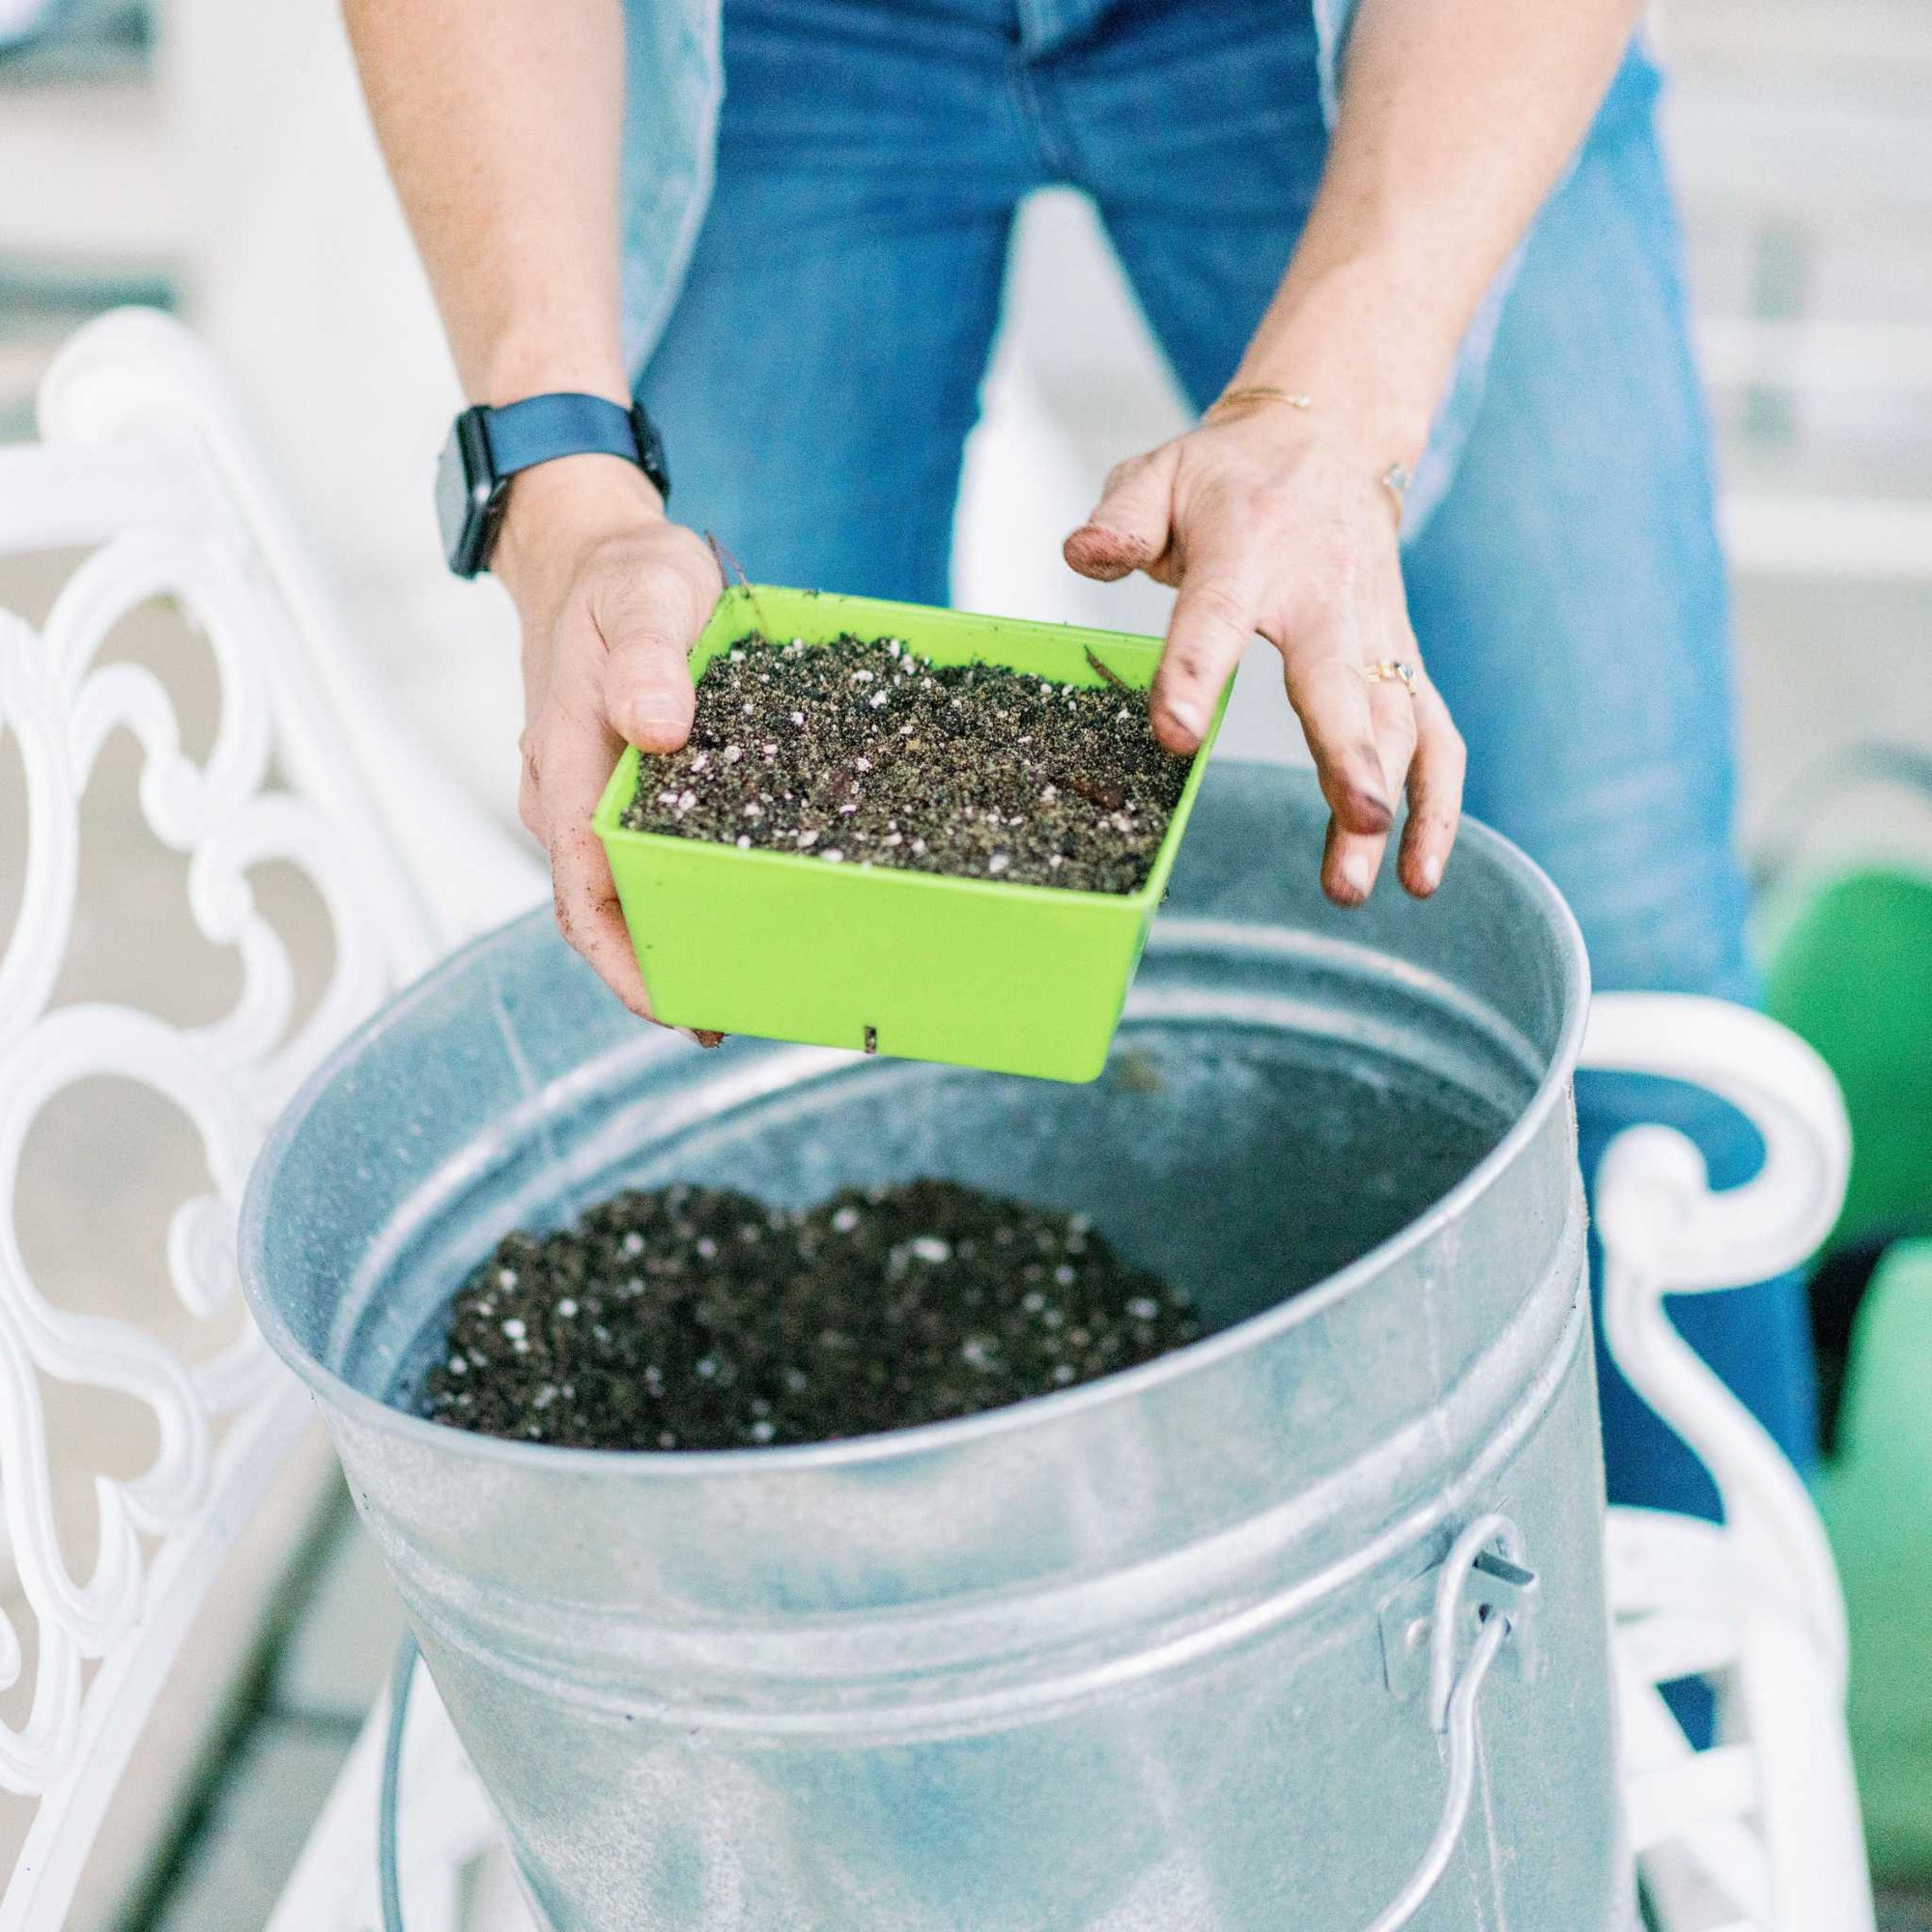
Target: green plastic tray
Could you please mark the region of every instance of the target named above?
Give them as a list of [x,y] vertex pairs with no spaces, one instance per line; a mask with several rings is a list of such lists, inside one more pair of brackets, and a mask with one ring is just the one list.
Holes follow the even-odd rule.
[[[1226,703],[1225,693],[1144,888],[1132,895],[1081,892],[851,865],[630,830],[618,821],[635,791],[639,753],[626,749],[594,813],[654,1013],[668,1023],[1083,1083],[1099,1075],[1154,913],[1161,900]],[[819,645],[845,634],[902,639],[912,650],[942,665],[984,661],[1079,686],[1104,683],[1085,656],[1089,647],[1128,686],[1150,686],[1162,649],[1158,639],[783,588],[743,585],[724,594],[690,658],[695,677],[714,655],[753,629]]]

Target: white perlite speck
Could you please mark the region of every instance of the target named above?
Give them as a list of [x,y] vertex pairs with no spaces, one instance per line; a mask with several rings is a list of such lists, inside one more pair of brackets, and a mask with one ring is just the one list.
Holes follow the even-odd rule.
[[832,1226],[835,1232],[847,1235],[856,1229],[861,1218],[857,1208],[848,1205],[837,1210],[832,1218]]
[[942,1264],[951,1260],[952,1251],[950,1243],[940,1237],[929,1236],[915,1237],[910,1244],[910,1252],[915,1258],[929,1264]]

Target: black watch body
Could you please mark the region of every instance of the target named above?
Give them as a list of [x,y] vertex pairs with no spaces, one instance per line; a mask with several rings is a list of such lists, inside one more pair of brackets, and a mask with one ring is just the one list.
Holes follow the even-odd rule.
[[556,391],[497,408],[478,405],[457,416],[439,463],[436,489],[438,518],[446,560],[455,574],[471,579],[488,568],[514,475],[538,464],[576,454],[606,453],[636,463],[667,500],[670,485],[661,438],[640,402],[626,407],[602,396]]

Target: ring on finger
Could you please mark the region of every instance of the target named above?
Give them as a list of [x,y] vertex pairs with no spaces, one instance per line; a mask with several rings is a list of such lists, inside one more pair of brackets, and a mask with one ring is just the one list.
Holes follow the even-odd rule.
[[1370,683],[1400,682],[1412,699],[1418,695],[1417,671],[1414,667],[1403,661],[1391,659],[1382,659],[1361,667],[1363,677]]

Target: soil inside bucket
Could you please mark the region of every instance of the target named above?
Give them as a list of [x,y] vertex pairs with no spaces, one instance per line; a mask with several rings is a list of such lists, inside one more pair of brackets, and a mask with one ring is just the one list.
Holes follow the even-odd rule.
[[515,1439],[611,1449],[714,1449],[814,1442],[952,1419],[1073,1385],[1159,1356],[1199,1337],[1202,1328],[1186,1293],[1127,1266],[1084,1216],[1039,1208],[929,1179],[892,1188],[843,1192],[808,1211],[781,1210],[738,1193],[693,1186],[618,1194],[555,1233],[508,1235],[453,1297],[444,1346],[420,1382],[416,1406],[433,1421]]
[[1133,893],[1146,882],[1191,767],[1160,747],[1148,724],[1145,694],[1116,685],[1064,686],[995,665],[933,666],[895,639],[777,643],[753,633],[712,659],[698,680],[695,726],[682,752],[639,759],[638,789],[621,821],[635,830],[808,855],[824,863],[888,867],[1108,893]]

